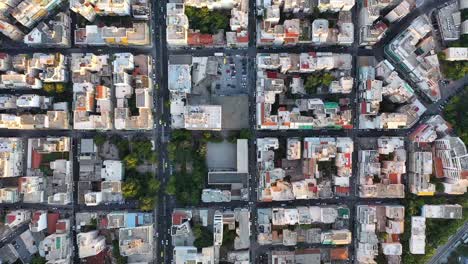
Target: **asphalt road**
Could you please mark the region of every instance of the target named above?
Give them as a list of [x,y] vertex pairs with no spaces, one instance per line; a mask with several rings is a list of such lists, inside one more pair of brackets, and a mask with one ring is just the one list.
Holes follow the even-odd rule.
[[468,234],[468,223],[464,223],[466,224],[460,228],[457,232],[458,233],[454,234],[450,237],[448,242],[444,245],[438,248],[436,252],[432,258],[431,258],[427,264],[439,264],[449,255],[451,251],[455,249],[455,243],[461,240],[464,235]]

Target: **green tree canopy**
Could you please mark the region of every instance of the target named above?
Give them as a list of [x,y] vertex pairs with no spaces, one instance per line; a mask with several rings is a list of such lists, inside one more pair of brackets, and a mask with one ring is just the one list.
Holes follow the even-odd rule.
[[195,247],[200,248],[208,247],[213,245],[213,233],[207,228],[198,224],[193,227],[193,231],[195,239],[194,244]]
[[226,32],[229,28],[229,17],[226,13],[221,10],[210,10],[206,7],[201,8],[197,8],[192,6],[185,6],[185,13],[188,18],[190,28],[194,29],[198,29],[203,34],[216,34],[219,30],[223,30]]
[[127,179],[122,185],[122,193],[125,198],[133,198],[137,197],[141,190],[141,188],[139,182],[135,179]]
[[444,111],[444,117],[454,128],[458,136],[463,140],[465,144],[468,144],[468,104],[464,102],[468,100],[468,86],[466,86],[463,92],[453,98],[445,108]]
[[107,137],[102,134],[96,134],[93,139],[95,144],[98,146],[101,146],[106,142],[107,138]]
[[37,254],[33,256],[31,260],[31,264],[44,264],[46,263],[46,259],[45,258],[40,256],[40,255]]
[[328,87],[335,78],[331,73],[327,72],[319,71],[320,72],[315,72],[309,75],[306,79],[304,86],[305,89],[308,94],[316,94],[317,92],[317,88],[324,86]]
[[136,153],[132,153],[126,156],[125,156],[124,160],[126,167],[126,168],[131,169],[135,169],[138,165],[139,164],[138,155]]
[[157,195],[158,190],[159,191],[161,183],[160,182],[160,181],[154,178],[150,178],[147,184],[150,195],[151,194]]
[[140,210],[145,211],[149,211],[154,210],[155,204],[156,206],[156,201],[155,197],[144,197],[139,200],[139,206]]
[[173,176],[172,175],[169,179],[168,184],[166,186],[166,193],[170,195],[175,195],[176,193],[177,188],[176,187],[176,178]]

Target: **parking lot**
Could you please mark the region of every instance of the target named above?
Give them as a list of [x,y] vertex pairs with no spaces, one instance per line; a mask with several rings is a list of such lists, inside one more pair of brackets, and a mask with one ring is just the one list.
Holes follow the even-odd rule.
[[237,56],[221,56],[217,57],[219,62],[218,67],[218,72],[220,75],[213,92],[214,95],[226,96],[233,95],[246,94],[248,93],[247,82],[247,71],[248,61],[245,56],[235,55]]

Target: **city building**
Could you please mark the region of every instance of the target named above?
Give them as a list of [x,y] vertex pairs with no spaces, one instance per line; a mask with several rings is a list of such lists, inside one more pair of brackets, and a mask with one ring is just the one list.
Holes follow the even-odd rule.
[[72,256],[72,241],[70,237],[70,219],[59,219],[52,223],[48,223],[52,229],[52,234],[49,235],[42,240],[39,245],[39,252],[40,256],[44,257],[47,261],[55,263],[70,263]]
[[403,138],[393,137],[381,137],[376,139],[366,138],[360,138],[362,142],[371,143],[374,147],[370,149],[360,149],[358,152],[358,184],[359,196],[363,198],[404,198],[405,194],[405,187],[402,181],[402,177],[406,176],[406,151]]
[[[100,178],[98,178],[100,185],[100,191],[88,192],[84,194],[84,203],[88,206],[95,206],[104,203],[118,203],[123,201],[122,188],[122,183],[124,172],[123,164],[122,161],[112,160],[104,160],[102,163],[102,167],[100,171]],[[80,165],[84,165],[81,162]]]
[[428,151],[410,151],[409,156],[408,165],[408,169],[409,189],[411,193],[421,196],[433,196],[436,190],[435,184],[431,183],[430,179],[433,173],[433,161],[432,152]]
[[433,153],[434,157],[434,176],[444,180],[444,190],[446,193],[457,194],[462,194],[466,193],[468,184],[468,155],[466,147],[463,141],[457,137],[445,136],[435,140]]
[[100,236],[98,231],[91,231],[89,232],[82,232],[77,234],[77,238],[78,250],[79,258],[85,258],[97,255],[98,254],[103,251],[106,247],[105,237],[104,236]]
[[41,22],[24,37],[24,43],[32,47],[40,47],[61,48],[65,48],[70,47],[71,29],[71,20],[68,13],[61,12],[48,22]]
[[203,248],[201,253],[198,253],[197,247],[191,246],[176,246],[173,250],[173,258],[176,264],[199,263],[214,263],[214,251],[213,247]]
[[260,208],[257,210],[258,224],[258,231],[257,240],[260,245],[275,245],[294,246],[298,243],[302,243],[332,245],[348,245],[352,242],[351,233],[348,229],[350,212],[348,207],[343,206],[300,206],[293,208]]
[[17,27],[5,21],[0,19],[0,33],[1,33],[9,38],[14,41],[21,41],[24,37],[24,33]]
[[[207,185],[211,188],[203,189],[201,198],[203,202],[209,203],[212,202],[229,202],[232,200],[243,200],[245,201],[249,199],[247,184],[249,174],[248,165],[248,139],[237,139],[235,149],[236,158],[231,165],[226,165],[218,166],[218,162],[217,158],[220,153],[210,144],[207,151],[208,163],[208,176]],[[227,185],[230,189],[225,189]]]
[[411,235],[409,243],[410,251],[411,254],[417,254],[415,255],[422,254],[420,255],[425,254],[426,234],[425,236],[426,222],[426,218],[421,216],[412,216],[411,219]]
[[42,177],[19,177],[18,190],[22,197],[22,201],[25,203],[43,203],[45,200],[45,179]]
[[[302,2],[298,1],[289,1],[285,0],[272,2],[268,1],[256,1],[258,14],[261,16],[257,24],[257,45],[264,46],[274,46],[303,44],[326,45],[351,45],[354,41],[354,25],[351,18],[351,10],[354,5],[355,0],[347,1],[318,1],[317,6],[311,1]],[[312,15],[316,18],[315,9],[317,7],[319,12],[338,13],[337,18],[330,18],[331,20],[321,18],[311,21],[306,17]],[[287,19],[281,19],[284,15]]]
[[20,210],[16,210],[8,212],[6,215],[5,221],[5,225],[12,229],[14,229],[19,226],[25,224],[31,220],[31,212],[27,210],[21,209]]
[[450,61],[467,61],[468,59],[468,47],[449,47],[444,50],[445,58],[445,60]]
[[3,188],[0,188],[0,203],[15,203],[19,201],[20,201],[20,196],[18,190],[18,188],[14,187],[7,187]]
[[15,177],[22,176],[24,172],[23,170],[24,150],[25,144],[21,138],[0,138],[0,178],[7,177]]
[[151,256],[150,257],[152,260],[154,243],[153,240],[153,228],[152,224],[147,226],[142,226],[130,228],[121,228],[119,231],[119,246],[120,252],[122,256],[143,255]]
[[[273,130],[286,129],[315,129],[326,128],[347,129],[352,128],[350,102],[344,98],[340,99],[339,102],[328,102],[318,98],[287,100],[288,98],[282,99],[287,91],[283,79],[277,77],[286,72],[303,74],[329,70],[349,71],[352,67],[352,55],[346,54],[315,52],[310,53],[292,54],[271,54],[261,53],[257,54],[256,118],[258,129],[269,129]],[[273,111],[273,105],[280,103],[280,107],[275,111]],[[277,98],[281,99],[278,103]]]
[[70,9],[74,12],[82,16],[89,21],[92,22],[95,20],[96,16],[129,16],[131,13],[131,0],[120,0],[116,1],[100,0],[70,0]]
[[54,10],[59,8],[65,1],[63,0],[49,0],[39,1],[27,0],[23,0],[11,11],[11,15],[17,22],[26,27],[30,28],[37,23],[51,14]]
[[438,8],[436,14],[437,21],[438,27],[442,40],[446,42],[458,40],[460,38],[461,30],[461,23],[463,22],[461,16],[461,12],[460,12],[462,8],[459,9],[459,2],[463,1],[453,1],[445,5]]
[[47,224],[48,223],[47,218],[48,214],[46,211],[40,210],[42,211],[35,211],[32,213],[32,217],[31,221],[29,225],[29,230],[30,228],[31,232],[39,232],[44,230],[48,227]]
[[[374,65],[374,57],[360,57],[362,64],[359,66],[358,71],[359,84],[358,88],[359,112],[359,127],[363,129],[399,129],[411,127],[416,123],[425,111],[426,107],[418,100],[412,87],[398,75],[393,66],[386,59]],[[381,108],[384,100],[392,103],[398,106],[395,112],[382,112]]]
[[[281,201],[299,199],[309,199],[330,198],[334,196],[347,196],[350,192],[350,178],[352,174],[352,157],[354,149],[353,141],[349,138],[342,137],[334,138],[329,137],[313,138],[305,138],[297,144],[288,144],[287,149],[287,153],[295,153],[286,157],[275,157],[275,152],[280,146],[280,141],[276,138],[257,138],[257,165],[259,176],[259,200],[264,201]],[[293,142],[299,139],[291,138],[287,138],[288,142]],[[291,159],[295,155],[301,158]],[[281,164],[280,167],[274,165]]]
[[375,263],[375,259],[379,254],[383,254],[386,259],[391,263],[390,259],[396,259],[399,264],[401,261],[402,250],[402,245],[398,236],[404,233],[404,216],[405,210],[404,206],[394,205],[358,205],[356,216],[357,222],[356,229],[357,233],[356,250],[356,261],[360,263]]
[[[73,108],[74,118],[73,129],[90,130],[94,129],[105,130],[110,130],[113,126],[113,103],[110,96],[111,76],[111,67],[108,55],[100,55],[75,53],[71,55],[71,70],[74,96],[73,101]],[[107,86],[101,83],[106,82]]]
[[422,212],[421,216],[426,218],[437,219],[462,219],[463,216],[462,211],[462,206],[457,204],[453,205],[452,204],[436,205],[430,205],[427,204],[423,205],[421,210]]
[[381,10],[388,7],[391,1],[370,0],[368,1],[364,1],[358,2],[358,14],[359,36],[359,45],[364,46],[371,46],[378,42],[384,35],[388,28],[388,25],[384,21],[380,14]]
[[[166,7],[167,13],[166,23],[167,27],[166,37],[168,45],[172,47],[189,46],[217,46],[240,47],[246,47],[249,41],[247,32],[248,24],[249,3],[245,0],[225,0],[213,2],[213,1],[204,1],[183,0],[185,1],[168,3]],[[230,10],[229,23],[229,31],[223,32],[221,31],[215,34],[201,33],[199,29],[191,28],[189,24],[189,20],[185,13],[186,6],[197,8],[206,8],[209,10]]]
[[[246,85],[246,75],[245,68],[247,64],[247,58],[235,57],[217,53],[213,56],[201,57],[196,57],[189,55],[174,55],[169,58],[168,73],[168,86],[170,93],[170,100],[171,126],[175,129],[202,130],[239,130],[243,128],[248,128],[248,99]],[[242,84],[238,80],[235,72],[244,70]]]
[[439,86],[439,81],[441,77],[438,58],[434,50],[436,44],[431,34],[433,30],[430,20],[425,14],[415,19],[408,28],[403,31],[387,45],[385,46],[384,50],[389,60],[399,72],[403,73],[410,82],[427,96],[431,101],[436,101],[441,98]]
[[[11,59],[11,63],[6,64],[11,66],[6,69],[6,73],[2,73],[0,76],[0,89],[41,89],[47,83],[63,83],[68,82],[68,69],[67,71],[68,59],[63,54],[57,53],[51,54],[35,53],[31,55],[25,54],[14,55]],[[9,57],[5,58],[9,62]]]
[[87,25],[83,28],[79,28],[75,30],[75,45],[102,46],[143,46],[150,45],[151,41],[150,36],[150,30],[147,23],[133,23],[132,27],[125,27],[107,26],[99,27],[96,25]]
[[[113,70],[113,83],[115,90],[115,95],[117,103],[114,112],[114,124],[116,129],[128,130],[153,129],[153,117],[152,113],[153,107],[153,93],[151,75],[151,60],[149,56],[143,55],[134,56],[130,53],[114,53]],[[133,115],[137,108],[138,115]],[[132,99],[136,102],[131,102]]]

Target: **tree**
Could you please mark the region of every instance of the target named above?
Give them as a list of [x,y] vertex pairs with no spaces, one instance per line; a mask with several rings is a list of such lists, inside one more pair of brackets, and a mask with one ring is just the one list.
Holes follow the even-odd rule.
[[174,142],[170,142],[168,145],[167,149],[168,153],[168,157],[171,161],[175,160],[176,155],[175,154],[177,150],[177,144]]
[[115,259],[116,257],[117,264],[126,264],[127,262],[127,257],[124,257],[120,254],[119,241],[116,239],[112,241],[112,254]]
[[122,186],[122,193],[125,198],[135,198],[140,193],[141,189],[139,182],[135,179],[129,179],[125,181]]
[[136,153],[132,153],[124,157],[124,160],[125,164],[128,169],[134,169],[138,166],[139,162],[138,155]]
[[444,185],[442,184],[444,183],[438,182],[434,185],[437,185],[435,186],[436,188],[436,192],[441,193],[443,193],[445,189]]
[[235,230],[229,230],[227,225],[224,225],[223,230],[223,239],[222,244],[225,245],[232,246],[237,235],[236,234]]
[[195,239],[194,244],[195,247],[200,248],[208,247],[213,245],[213,233],[207,228],[198,224],[193,227],[193,231]]
[[139,206],[140,210],[145,211],[150,211],[154,209],[156,202],[155,198],[153,197],[144,197],[139,200]]
[[144,160],[145,158],[149,157],[152,151],[153,146],[150,140],[138,140],[132,142],[133,150],[133,152],[137,154],[140,159],[140,160]]
[[203,135],[203,140],[204,138],[207,142],[208,141],[212,138],[212,134],[208,131],[204,131],[206,132],[203,132],[202,137]]
[[147,159],[149,163],[153,164],[157,164],[158,162],[158,154],[155,152],[154,152],[147,158],[149,159]]
[[317,90],[318,87],[321,83],[319,79],[319,76],[315,74],[311,74],[313,75],[308,76],[304,85],[304,87],[307,93],[310,94],[314,94],[318,91]]
[[55,92],[56,88],[55,89],[55,84],[53,83],[44,83],[43,86],[44,91],[48,93],[52,93]]
[[198,29],[203,34],[214,34],[221,30],[227,31],[229,28],[229,17],[223,11],[219,10],[210,10],[206,7],[198,8],[191,6],[185,6],[185,13],[188,18],[190,27],[194,29]]
[[65,91],[65,87],[64,83],[56,83],[55,90],[56,93],[63,93]]
[[317,92],[317,88],[321,87],[322,86],[326,86],[326,87],[330,86],[331,82],[335,80],[335,78],[331,73],[327,72],[319,71],[321,72],[315,72],[308,76],[305,82],[304,87],[307,93],[312,94],[318,93]]
[[176,187],[176,178],[173,176],[171,176],[167,185],[166,186],[166,190],[165,190],[168,195],[175,195],[176,193],[177,188]]
[[445,107],[444,112],[444,117],[449,123],[453,125],[458,136],[463,140],[465,144],[468,144],[468,118],[465,117],[468,116],[468,106],[465,102],[468,98],[468,86],[466,86],[464,91],[458,95],[453,97],[449,104]]
[[321,84],[326,86],[330,86],[330,85],[334,79],[333,75],[332,75],[328,72],[327,72],[322,75]]
[[117,148],[119,152],[119,157],[122,157],[120,158],[127,156],[129,153],[129,141],[119,136],[115,136],[111,138],[113,143]]
[[186,140],[190,140],[192,136],[191,132],[187,130],[183,129],[182,129],[173,130],[173,131],[171,135],[172,142],[178,142]]
[[152,178],[148,181],[147,185],[148,190],[151,195],[156,195],[160,188],[161,182],[154,178]]
[[244,129],[246,128],[240,130],[239,139],[251,139],[252,135],[251,131],[248,129]]
[[95,144],[99,147],[103,145],[106,141],[107,140],[106,136],[105,136],[101,134],[96,134],[98,135],[95,135],[93,139]]
[[33,264],[44,264],[46,263],[46,259],[44,257],[40,257],[42,256],[36,254],[36,255],[33,256],[30,263]]

